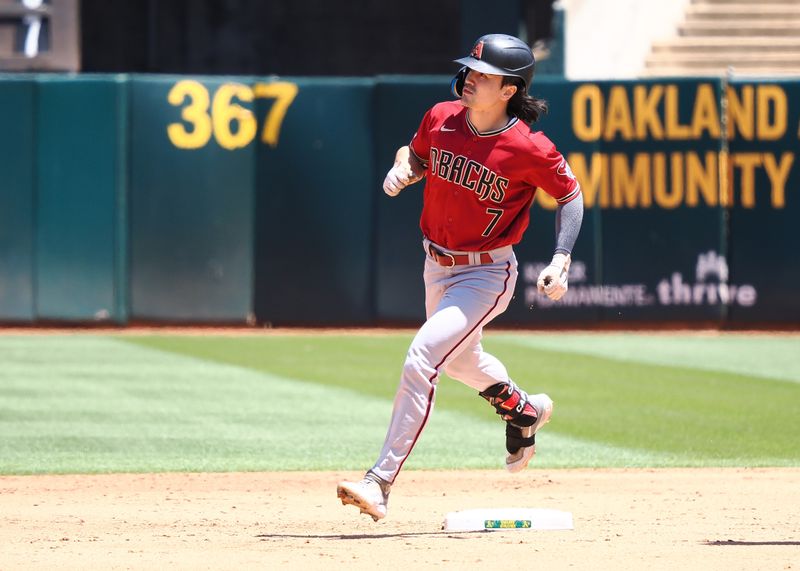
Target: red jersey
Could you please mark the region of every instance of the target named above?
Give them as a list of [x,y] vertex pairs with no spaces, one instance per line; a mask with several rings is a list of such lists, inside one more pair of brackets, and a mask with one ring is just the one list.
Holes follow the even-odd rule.
[[410,144],[410,149],[426,168],[426,181],[420,227],[427,238],[447,249],[461,251],[484,251],[519,243],[529,223],[530,209],[537,187],[541,188],[563,205],[578,196],[580,188],[566,161],[549,139],[542,132],[532,132],[525,123],[514,118],[502,129],[480,134],[469,121],[466,108],[457,101],[439,103],[428,110]]

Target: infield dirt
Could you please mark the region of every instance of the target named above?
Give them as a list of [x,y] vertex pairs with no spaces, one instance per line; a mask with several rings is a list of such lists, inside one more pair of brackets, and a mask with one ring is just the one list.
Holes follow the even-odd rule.
[[[336,482],[362,475],[348,472],[92,475],[66,476],[7,476],[0,479],[0,569],[289,569],[314,570],[355,569],[544,569],[751,570],[800,569],[800,468],[759,469],[531,470],[513,476],[501,471],[404,471],[391,493],[388,518],[377,523],[336,499]],[[444,532],[441,525],[447,512],[484,507],[539,507],[571,511],[576,525],[573,531]]]

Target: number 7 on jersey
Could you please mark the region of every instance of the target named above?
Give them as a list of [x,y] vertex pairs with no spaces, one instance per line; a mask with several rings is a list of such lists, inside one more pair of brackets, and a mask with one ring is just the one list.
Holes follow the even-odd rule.
[[487,208],[485,211],[493,217],[484,231],[481,236],[488,237],[502,216],[505,210],[501,209]]

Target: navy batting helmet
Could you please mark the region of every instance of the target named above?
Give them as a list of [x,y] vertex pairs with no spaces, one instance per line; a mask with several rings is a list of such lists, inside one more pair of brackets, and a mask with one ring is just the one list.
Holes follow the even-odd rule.
[[532,51],[525,42],[513,36],[502,34],[488,34],[479,38],[474,45],[469,56],[455,60],[456,63],[462,64],[462,68],[453,80],[451,85],[453,93],[460,97],[467,71],[471,69],[483,73],[516,77],[522,80],[527,89],[530,85],[534,74],[535,61]]

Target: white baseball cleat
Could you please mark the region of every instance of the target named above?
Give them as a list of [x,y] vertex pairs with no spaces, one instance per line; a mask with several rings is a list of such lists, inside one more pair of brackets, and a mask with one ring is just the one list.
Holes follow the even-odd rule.
[[376,522],[386,516],[390,484],[382,480],[369,471],[362,480],[358,482],[341,481],[337,487],[337,495],[341,500],[343,505],[353,505],[360,508],[360,512],[371,516]]
[[[521,433],[521,438],[526,438],[533,437],[541,427],[549,421],[551,417],[553,409],[553,402],[548,395],[544,394],[528,395],[528,401],[537,412],[537,420],[533,425],[526,427],[519,427],[513,426],[510,422],[506,429],[512,429]],[[528,464],[535,454],[535,442],[529,446],[519,448],[516,452],[512,453],[508,452],[506,458],[506,469],[510,472],[515,473],[524,469]]]

